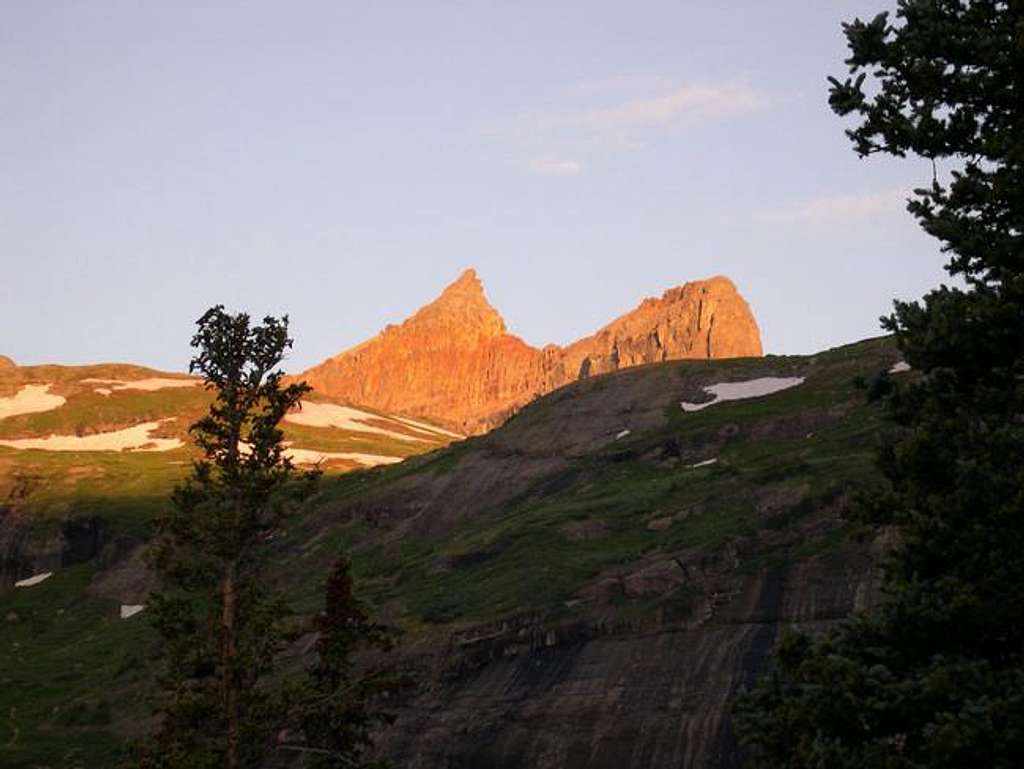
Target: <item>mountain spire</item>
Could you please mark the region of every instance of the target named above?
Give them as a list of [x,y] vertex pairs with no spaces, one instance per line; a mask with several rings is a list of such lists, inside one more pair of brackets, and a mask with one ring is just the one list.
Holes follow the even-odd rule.
[[487,301],[481,281],[473,267],[464,271],[455,281],[448,285],[434,301],[422,308],[405,323],[410,324],[439,323],[446,327],[454,326],[486,336],[497,336],[505,333],[506,329],[504,322],[497,310]]
[[762,355],[759,330],[749,307],[730,280],[720,277],[688,283],[666,291],[661,298],[650,298],[586,338],[564,347],[550,345],[541,350],[506,332],[501,315],[489,304],[475,269],[467,269],[434,300],[400,324],[388,326],[381,334],[306,371],[301,377],[324,395],[389,412],[425,417],[467,433],[482,433],[534,398],[577,379],[583,371],[592,376],[627,367],[683,358],[700,359]]

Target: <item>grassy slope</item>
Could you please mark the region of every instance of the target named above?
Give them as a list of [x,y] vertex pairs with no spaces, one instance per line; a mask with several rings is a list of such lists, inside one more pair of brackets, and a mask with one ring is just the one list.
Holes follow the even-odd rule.
[[35,588],[11,591],[0,597],[0,621],[5,622],[0,644],[0,765],[7,767],[84,767],[111,766],[124,740],[116,733],[114,719],[129,720],[144,710],[142,681],[148,677],[144,655],[153,637],[145,621],[120,621],[116,602],[90,595],[85,589],[96,570],[92,564],[81,564],[62,570]]
[[[32,509],[33,517],[62,517],[71,511],[80,516],[98,509],[138,528],[160,508],[174,484],[185,474],[192,454],[187,448],[159,453],[23,451],[0,446],[0,506],[15,504]],[[64,396],[68,402],[55,410],[0,419],[0,438],[42,437],[54,434],[83,435],[120,429],[145,422],[169,420],[157,434],[188,440],[188,426],[206,412],[210,395],[202,388],[166,388],[155,391],[121,390],[105,396],[94,391],[99,385],[82,381],[91,378],[124,379],[177,376],[140,367],[115,363],[90,366],[38,366],[0,370],[0,397],[11,395],[27,383],[49,383],[52,391]],[[381,424],[393,431],[431,440],[412,442],[376,434],[339,429],[286,424],[285,436],[295,447],[331,452],[350,452],[403,457],[435,449],[449,441],[442,436],[428,436],[380,414]],[[333,459],[330,464],[337,469],[353,469],[357,464]]]
[[[95,562],[66,567],[35,588],[0,591],[0,766],[107,766],[143,710],[141,681],[149,681],[146,651],[153,638],[144,615],[123,622],[118,617],[118,602],[86,590],[97,570]],[[54,524],[67,519],[103,518],[117,538],[148,539],[154,518],[167,508],[169,491],[186,474],[192,453],[186,448],[160,453],[22,451],[0,446],[0,525],[5,507],[16,523],[22,547],[45,546],[55,535]],[[93,433],[118,429],[143,422],[171,419],[160,432],[187,439],[187,427],[206,411],[210,396],[201,388],[115,391],[107,397],[95,392],[96,384],[81,381],[88,378],[135,379],[170,376],[162,372],[117,363],[82,367],[46,366],[0,369],[0,398],[15,394],[24,384],[47,383],[68,402],[57,410],[0,419],[0,438]],[[297,447],[334,452],[355,452],[391,456],[408,456],[446,444],[447,437],[420,443],[339,429],[287,425],[285,438]],[[424,434],[379,414],[387,429],[420,437]],[[331,472],[351,470],[356,464],[332,459]]]
[[[443,641],[453,632],[499,618],[527,613],[613,622],[687,621],[695,601],[686,587],[649,595],[630,595],[622,589],[623,577],[659,560],[717,558],[726,547],[742,551],[745,569],[801,557],[842,557],[846,537],[833,509],[853,489],[873,481],[872,446],[879,418],[852,382],[887,369],[895,356],[888,342],[876,340],[806,358],[666,364],[578,383],[527,408],[492,436],[472,439],[396,466],[328,478],[318,502],[274,544],[275,579],[303,612],[319,605],[320,580],[338,553],[351,552],[363,593],[408,631],[409,647]],[[35,588],[0,594],[0,766],[109,765],[120,735],[135,730],[152,647],[144,615],[120,622],[116,603],[85,592],[96,566],[80,563]],[[67,481],[75,455],[47,455],[33,470],[51,479],[31,499],[57,515],[91,505],[133,532],[144,532],[175,473],[149,465],[152,455],[111,455],[102,466],[103,475]],[[501,483],[548,449],[543,436],[571,432],[588,404],[657,377],[669,388],[657,425],[616,441],[591,441],[542,467],[519,484]],[[676,392],[692,393],[697,384],[766,375],[807,375],[807,384],[766,398],[718,405],[697,413],[682,413]],[[498,464],[497,478],[454,512],[443,483],[468,487],[484,460]],[[424,518],[454,514],[450,527],[424,526]],[[719,463],[697,469],[688,466],[713,456]],[[419,514],[395,507],[403,499]]]
[[[525,490],[495,503],[483,494],[476,509],[441,536],[419,536],[416,525],[374,527],[358,515],[338,521],[336,509],[368,507],[362,501],[413,474],[421,477],[457,472],[462,456],[489,451],[485,439],[476,439],[401,466],[348,476],[327,491],[328,500],[293,532],[281,547],[303,559],[303,574],[322,573],[340,547],[353,550],[364,591],[410,628],[470,626],[518,613],[579,614],[602,619],[610,609],[606,602],[587,600],[586,589],[601,578],[628,575],[631,565],[718,552],[727,544],[742,544],[749,570],[771,561],[842,549],[846,545],[835,519],[822,520],[821,509],[837,505],[875,478],[874,446],[879,416],[852,382],[858,375],[869,378],[889,367],[894,353],[885,341],[873,341],[807,358],[674,364],[681,378],[711,370],[710,382],[758,376],[771,372],[808,375],[807,384],[769,397],[721,404],[693,414],[671,407],[662,426],[579,454],[552,472],[535,478]],[[547,423],[559,430],[557,393],[522,412],[504,430],[515,430],[517,421]],[[284,574],[283,583],[308,606],[315,605],[315,583]],[[652,601],[641,598],[617,601],[620,607],[646,608]],[[716,457],[717,464],[693,469],[688,465]],[[628,371],[615,376],[645,376],[644,371]],[[602,387],[600,378],[579,389]],[[574,530],[591,531],[586,537],[571,536]],[[574,392],[569,398],[586,398],[586,392]]]

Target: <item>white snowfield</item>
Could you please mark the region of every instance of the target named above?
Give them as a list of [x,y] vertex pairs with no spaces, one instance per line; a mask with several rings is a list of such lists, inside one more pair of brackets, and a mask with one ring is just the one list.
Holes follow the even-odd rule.
[[30,587],[39,584],[52,576],[52,572],[47,572],[34,575],[28,578],[20,580],[15,582],[15,587]]
[[451,437],[457,439],[462,439],[467,436],[409,418],[396,416],[391,416],[390,418],[406,424],[423,431],[435,433]]
[[151,437],[151,433],[161,426],[163,420],[144,423],[120,430],[83,436],[69,435],[51,435],[44,438],[29,438],[0,440],[0,446],[23,450],[33,449],[51,451],[168,451],[183,446],[182,441],[177,438],[167,438]]
[[403,461],[403,457],[376,455],[354,452],[325,452],[307,449],[295,448],[288,448],[285,453],[295,464],[310,465],[333,459],[351,461],[366,467],[393,464]]
[[85,384],[95,384],[103,386],[94,388],[95,391],[108,397],[113,391],[128,390],[156,391],[160,389],[194,387],[203,384],[201,379],[193,379],[158,377],[153,377],[136,380],[127,380],[96,378],[87,378],[80,381]]
[[369,424],[367,420],[387,420],[388,418],[351,407],[327,403],[303,402],[300,410],[291,412],[285,417],[286,421],[305,426],[340,428],[354,432],[381,435],[408,442],[423,442],[432,440],[434,435],[455,435],[450,433],[418,423],[412,424],[412,420],[400,420],[415,427],[420,431],[433,434],[419,437]]
[[126,605],[122,604],[120,607],[120,617],[122,620],[127,619],[139,613],[145,609],[145,605]]
[[894,374],[906,372],[911,370],[911,366],[905,361],[901,360],[892,365],[888,372],[890,374]]
[[804,377],[783,378],[779,377],[766,377],[740,382],[722,383],[704,387],[705,392],[715,396],[713,400],[697,404],[685,402],[681,402],[681,408],[687,412],[694,412],[723,401],[738,400],[761,397],[800,385],[805,381]]
[[[405,458],[354,452],[332,452],[292,447],[290,443],[283,443],[285,449],[284,453],[293,463],[301,465],[313,465],[333,459],[349,461],[368,467],[390,464],[401,462]],[[247,456],[251,450],[250,444],[243,442],[240,445],[240,453]]]
[[38,413],[53,410],[62,406],[67,402],[64,397],[49,393],[52,384],[34,384],[23,386],[14,396],[0,397],[0,419],[23,414]]
[[[53,435],[43,438],[32,438],[0,440],[0,446],[24,450],[31,449],[53,451],[139,451],[154,452],[167,451],[181,447],[183,442],[176,438],[160,438],[149,435],[160,426],[161,422],[148,422],[129,428],[87,436]],[[368,467],[402,462],[404,458],[355,452],[330,452],[288,447],[284,453],[296,464],[313,464],[334,459],[350,461]]]

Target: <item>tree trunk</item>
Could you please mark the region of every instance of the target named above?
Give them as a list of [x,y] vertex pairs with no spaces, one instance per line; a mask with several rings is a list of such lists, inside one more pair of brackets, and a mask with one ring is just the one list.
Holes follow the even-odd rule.
[[227,731],[227,744],[226,769],[239,769],[239,735],[240,717],[238,705],[238,682],[236,673],[237,661],[236,622],[236,562],[232,560],[225,564],[222,585],[222,678],[223,694]]

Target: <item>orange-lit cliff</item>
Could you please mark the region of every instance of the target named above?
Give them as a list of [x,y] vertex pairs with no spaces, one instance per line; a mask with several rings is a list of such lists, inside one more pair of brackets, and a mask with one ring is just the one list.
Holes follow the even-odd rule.
[[475,270],[467,270],[436,299],[398,326],[389,326],[375,337],[304,372],[301,376],[324,395],[383,410],[425,417],[469,433],[485,432],[532,399],[577,379],[633,366],[669,360],[760,356],[762,352],[759,331],[751,310],[728,278],[720,277],[687,283],[646,301],[590,336],[565,347],[550,345],[538,350],[508,332],[500,315],[488,302]]

